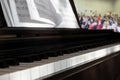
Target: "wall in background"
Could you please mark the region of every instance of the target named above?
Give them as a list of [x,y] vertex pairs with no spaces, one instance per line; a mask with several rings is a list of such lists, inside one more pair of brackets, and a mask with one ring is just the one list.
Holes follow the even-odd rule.
[[75,2],[76,7],[78,11],[78,13],[82,13],[80,12],[85,13],[87,14],[90,15],[93,13],[91,12],[96,12],[102,14],[103,15],[107,13],[109,11],[110,11],[116,14],[120,14],[120,0],[74,0]]

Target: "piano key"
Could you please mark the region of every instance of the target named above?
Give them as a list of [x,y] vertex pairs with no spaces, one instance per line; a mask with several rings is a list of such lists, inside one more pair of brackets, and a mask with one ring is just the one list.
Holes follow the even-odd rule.
[[[32,78],[31,76],[32,80],[33,80],[38,77],[37,76],[33,76],[32,74],[34,74],[34,75],[38,75],[37,73],[40,73],[39,78],[41,76],[43,77],[44,75],[48,75],[48,72],[47,73],[48,70],[50,65],[50,64],[47,64],[50,61],[50,58],[49,61],[48,60],[43,60],[43,61],[37,61],[33,63],[21,63],[21,65],[18,67],[16,69],[19,69],[20,70],[20,69],[25,69],[27,65],[28,68],[30,68],[30,67],[38,66],[39,65],[40,67],[35,67],[35,68],[32,68],[30,69]],[[49,72],[49,75],[50,73],[54,73],[54,72]],[[56,61],[51,58],[51,60]],[[47,65],[43,65],[43,64],[47,64]],[[35,70],[36,68],[37,70]],[[40,72],[37,72],[40,71]],[[53,64],[52,64],[53,65]],[[48,65],[49,65],[49,66]],[[29,66],[29,67],[28,66]],[[24,68],[25,67],[25,68]],[[15,69],[15,68],[14,68]],[[35,74],[36,73],[36,74]]]
[[54,67],[54,63],[49,63],[48,66],[48,75],[49,75],[55,72]]
[[4,60],[0,60],[0,68],[5,68],[9,67],[9,66],[5,60],[3,59]]
[[1,75],[0,73],[0,80],[11,80],[9,78],[9,74]]
[[[119,44],[115,44],[113,45],[109,45],[93,49],[91,49],[83,51],[79,51],[73,54],[66,54],[62,56],[54,57],[50,57],[50,58],[39,61],[35,61],[32,63],[20,63],[20,65],[18,66],[12,66],[8,68],[4,69],[0,69],[0,76],[1,74],[0,79],[3,80],[1,79],[8,80],[29,80],[42,79],[53,74],[61,72],[65,70],[73,68],[79,65],[79,66],[87,63],[92,61],[103,57],[119,51],[120,51],[120,46]],[[109,50],[111,51],[108,51]]]
[[13,80],[21,80],[22,77],[20,72],[18,71],[16,72],[10,73],[9,76],[10,78],[8,79]]
[[31,80],[31,74],[30,69],[25,69],[27,70],[23,70],[20,72],[21,76],[20,75],[21,79],[22,80]]

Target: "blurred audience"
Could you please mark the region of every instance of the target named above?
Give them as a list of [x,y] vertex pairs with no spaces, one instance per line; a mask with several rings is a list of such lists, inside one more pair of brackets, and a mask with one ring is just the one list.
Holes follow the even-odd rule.
[[116,32],[120,32],[120,16],[119,18],[118,14],[112,14],[112,12],[109,12],[103,16],[100,15],[102,14],[97,14],[95,13],[90,16],[88,16],[84,14],[79,14],[79,20],[82,28],[85,29],[94,30],[107,29],[111,29],[115,31]]

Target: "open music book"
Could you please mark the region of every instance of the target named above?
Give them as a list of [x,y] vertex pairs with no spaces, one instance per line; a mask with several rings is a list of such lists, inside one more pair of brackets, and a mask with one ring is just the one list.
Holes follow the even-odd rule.
[[9,27],[33,27],[50,28],[79,28],[77,21],[71,6],[69,0],[1,0],[1,3],[5,18]]

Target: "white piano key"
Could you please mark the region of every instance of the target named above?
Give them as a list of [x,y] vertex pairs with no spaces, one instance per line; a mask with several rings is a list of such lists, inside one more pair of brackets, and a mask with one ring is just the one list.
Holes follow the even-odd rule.
[[72,59],[71,57],[71,62],[72,66],[75,66],[77,64],[76,59],[74,56]]
[[[30,63],[27,66],[29,66],[30,74],[31,75],[31,79],[30,80],[34,80],[36,79],[44,76],[47,75],[47,70],[45,70],[45,67],[46,67],[46,69],[48,68],[41,61],[35,62],[34,63]],[[26,67],[26,65],[27,63],[22,63],[22,67],[21,67],[22,68],[22,67]],[[43,72],[41,73],[41,69],[40,68],[41,66],[44,66],[42,67],[42,70],[44,70]],[[45,61],[44,62],[45,62]],[[41,62],[41,63],[40,63]],[[43,74],[42,73],[43,73]],[[42,75],[41,75],[42,74]]]
[[67,64],[66,59],[65,60],[61,60],[61,68],[62,70],[67,68]]
[[[7,69],[0,69],[1,72],[0,73],[5,75],[8,74],[9,74],[9,80],[21,80],[20,77],[21,79],[20,75],[20,71],[10,68],[5,68]],[[1,78],[0,80],[2,80]]]
[[34,80],[40,78],[40,75],[39,66],[35,67],[30,69],[31,75],[31,80]]
[[[11,69],[18,70],[19,70],[19,71],[21,74],[24,72],[24,69],[28,69],[30,71],[25,71],[25,75],[27,72],[27,76],[31,75],[29,76],[31,76],[31,78],[27,80],[33,80],[40,77],[39,71],[40,73],[39,68],[39,66],[43,65],[43,63],[38,63],[40,62],[36,63],[37,62],[33,63],[21,63],[20,66],[16,67],[17,68],[11,67]],[[23,77],[24,79],[24,76],[22,75]],[[37,66],[38,66],[38,67],[34,67]],[[30,73],[31,74],[29,74],[29,73]],[[20,76],[21,76],[21,75],[20,74]]]
[[77,66],[80,62],[80,59],[78,55],[76,58]]
[[56,61],[58,62],[54,62],[54,71],[57,72],[61,70],[61,61]]
[[6,74],[4,75],[0,75],[0,80],[10,80],[9,75],[10,74]]
[[84,64],[92,61],[103,57],[119,51],[120,51],[120,45],[114,45],[109,46],[100,48],[90,49],[91,50],[80,51],[76,53],[72,54],[66,54],[62,56],[55,57],[51,57],[51,58],[40,61],[36,61],[32,63],[20,63],[20,65],[19,66],[15,66],[8,68],[4,69],[0,69],[0,80],[34,80],[39,78],[39,79],[44,77],[48,75],[51,75],[53,73],[68,69],[68,68],[70,69],[79,65],[83,65]]
[[48,75],[54,73],[55,72],[54,67],[54,63],[49,63],[48,66]]
[[91,62],[92,61],[96,59],[95,56],[95,52],[91,52],[89,55],[89,57],[91,58]]
[[21,80],[21,76],[19,75],[21,75],[20,71],[15,72],[11,73],[10,74],[10,80]]
[[31,74],[30,69],[25,69],[27,70],[21,70],[17,72],[11,73],[10,74],[10,79],[13,80],[25,80],[23,79],[28,80],[33,80],[31,78]]
[[118,52],[120,49],[120,45],[116,45],[118,46],[112,47],[110,47],[114,49],[110,49],[114,51],[114,52]]
[[[23,79],[28,80],[34,80],[35,78],[39,78],[39,73],[38,75],[39,71],[39,68],[38,70],[39,67],[38,68],[33,66],[39,66],[38,65],[31,63],[21,63],[21,65],[16,67],[10,67],[10,69],[16,70],[20,70],[17,72],[11,73],[10,77],[11,79],[12,80],[25,80]],[[23,70],[26,69],[28,70]],[[33,74],[34,72],[34,76]],[[34,68],[31,68],[32,67]],[[24,74],[23,75],[23,73],[24,73]],[[15,75],[16,75],[16,76],[15,77]]]
[[78,58],[79,59],[78,64],[85,62],[84,61],[84,55],[79,55]]
[[21,79],[22,80],[32,80],[31,77],[30,69],[25,69],[27,70],[23,70],[20,72],[21,76],[20,75]]
[[41,65],[39,68],[40,73],[40,77],[43,77],[47,75],[48,74],[47,70],[48,72],[48,66],[46,65]]
[[96,53],[95,57],[97,59],[98,59],[102,57],[107,56],[107,54],[106,49],[102,49],[94,52]]

